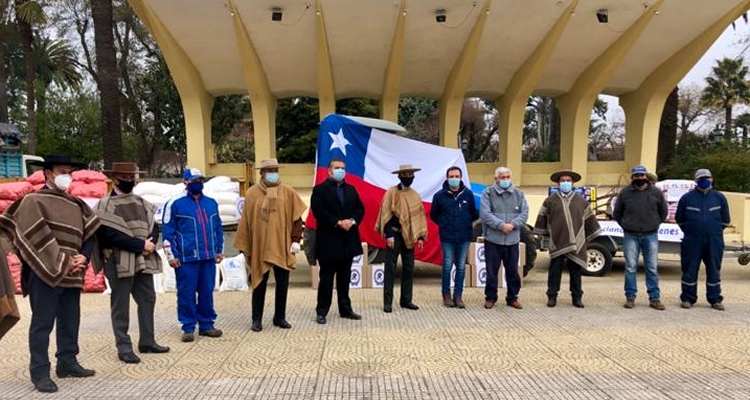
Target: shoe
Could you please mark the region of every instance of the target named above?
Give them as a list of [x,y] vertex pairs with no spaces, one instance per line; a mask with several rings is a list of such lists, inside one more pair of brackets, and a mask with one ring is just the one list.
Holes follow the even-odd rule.
[[456,297],[455,299],[454,297],[454,302],[457,308],[462,309],[466,308],[465,307],[465,304],[462,299],[462,297]]
[[384,305],[383,310],[386,313],[391,313],[392,311],[392,306],[390,305]]
[[81,365],[76,363],[76,364],[70,366],[62,367],[58,366],[56,369],[56,373],[58,378],[74,377],[81,378],[86,377],[90,377],[95,375],[95,370],[87,369],[83,368]]
[[58,391],[57,385],[49,377],[45,377],[37,380],[31,380],[34,386],[37,391],[45,393],[53,393]]
[[141,362],[140,358],[131,351],[131,352],[122,353],[118,353],[118,356],[119,360],[127,364],[136,364]]
[[720,302],[715,303],[711,304],[711,308],[717,310],[722,311],[726,310],[725,309],[724,305]]
[[205,336],[213,338],[217,338],[222,336],[223,332],[219,329],[211,329],[199,332],[200,337],[201,336]]
[[416,304],[412,303],[405,303],[407,304],[403,304],[399,305],[403,308],[404,308],[412,310],[418,310],[419,308]]
[[525,278],[529,273],[533,266],[534,265],[525,265],[523,268],[523,277]]
[[492,309],[494,306],[496,301],[486,300],[484,304],[484,308],[487,309]]
[[443,305],[446,307],[453,308],[451,307],[456,307],[456,305],[455,301],[451,298],[450,294],[444,294],[443,297]]
[[257,320],[258,321],[254,320],[252,321],[251,330],[255,332],[259,332],[263,330],[261,321]]
[[572,305],[575,307],[580,308],[584,308],[584,304],[583,304],[581,299],[573,299],[572,301]]
[[184,332],[181,338],[182,343],[183,342],[193,342],[194,340],[194,333],[192,332]]
[[274,319],[273,321],[273,325],[278,327],[282,329],[291,329],[292,327],[290,323],[289,323],[284,319],[280,319],[278,320]]
[[362,319],[361,315],[358,314],[352,311],[349,312],[341,315],[341,318],[355,320],[360,320]]
[[680,307],[684,309],[688,309],[692,308],[693,304],[687,301],[683,301],[680,303]]
[[627,298],[626,301],[623,306],[624,308],[631,309],[635,307],[635,298]]
[[146,346],[138,346],[138,351],[141,353],[166,353],[170,351],[170,348],[167,346],[163,346],[156,344],[152,344],[154,345]]
[[517,300],[513,300],[515,301],[509,302],[508,301],[507,305],[513,308],[517,309],[521,309],[523,308],[521,303]]
[[551,308],[556,306],[557,301],[556,297],[549,297],[546,305]]
[[317,323],[322,325],[326,324],[326,317],[322,315],[317,315],[316,320]]
[[654,309],[662,311],[663,310],[665,310],[665,306],[660,302],[660,300],[649,301],[649,306]]

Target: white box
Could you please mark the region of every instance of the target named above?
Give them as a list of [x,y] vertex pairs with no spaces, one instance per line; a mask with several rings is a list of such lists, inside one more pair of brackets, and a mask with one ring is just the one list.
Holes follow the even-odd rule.
[[349,284],[350,289],[361,289],[363,286],[363,267],[361,263],[359,264],[353,263],[351,269],[350,282],[350,286]]
[[374,288],[378,288],[382,289],[384,285],[384,273],[385,275],[384,267],[385,269],[384,263],[379,263],[375,264],[370,264],[369,266],[370,274],[369,278],[371,283],[370,287]]
[[[472,266],[468,262],[465,266],[465,276],[464,283],[463,287],[471,287],[472,281]],[[456,270],[455,263],[451,270],[450,288],[454,288],[455,286]]]

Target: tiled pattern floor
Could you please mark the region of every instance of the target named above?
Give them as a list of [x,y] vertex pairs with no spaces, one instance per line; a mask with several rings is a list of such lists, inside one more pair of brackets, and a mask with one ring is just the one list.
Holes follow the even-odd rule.
[[414,301],[423,308],[416,312],[396,307],[391,315],[382,313],[382,293],[374,288],[352,291],[354,308],[364,316],[362,321],[342,320],[334,307],[325,326],[314,323],[315,292],[309,288],[309,268],[302,265],[292,276],[287,318],[294,327],[287,331],[272,326],[273,290],[269,290],[262,333],[250,332],[250,292],[216,292],[217,326],[226,333],[219,339],[199,337],[191,344],[180,343],[173,292],[158,296],[156,326],[159,343],[171,346],[172,351],[164,355],[141,354],[142,364],[128,365],[118,362],[110,326],[107,295],[89,294],[82,297],[81,364],[97,370],[96,377],[85,379],[55,379],[61,390],[52,396],[35,392],[29,380],[27,338],[29,315],[27,299],[20,300],[24,319],[0,343],[0,399],[38,398],[314,399],[749,399],[750,391],[750,268],[737,265],[736,258],[726,258],[723,275],[726,312],[712,311],[704,301],[691,310],[679,309],[679,263],[672,261],[660,262],[663,298],[668,310],[661,312],[648,308],[643,275],[639,275],[640,293],[635,310],[622,308],[622,260],[608,278],[584,278],[585,310],[571,307],[569,293],[561,293],[556,309],[545,307],[546,260],[543,255],[521,289],[522,311],[501,305],[489,311],[483,308],[483,289],[467,288],[464,296],[468,309],[445,309],[440,302],[439,275],[435,267],[419,266]]

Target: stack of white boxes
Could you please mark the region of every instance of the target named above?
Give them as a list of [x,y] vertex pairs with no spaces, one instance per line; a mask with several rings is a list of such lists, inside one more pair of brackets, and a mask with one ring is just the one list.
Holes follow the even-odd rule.
[[[472,282],[471,286],[476,287],[485,287],[486,285],[487,272],[486,267],[484,243],[482,238],[478,238],[476,243],[471,243],[467,260],[473,267]],[[519,245],[519,258],[518,263],[519,273],[522,282],[523,276],[522,272],[525,261],[525,245],[522,241]],[[498,273],[501,279],[498,279],[498,287],[506,287],[507,285],[505,280],[504,269],[501,264],[501,266]]]

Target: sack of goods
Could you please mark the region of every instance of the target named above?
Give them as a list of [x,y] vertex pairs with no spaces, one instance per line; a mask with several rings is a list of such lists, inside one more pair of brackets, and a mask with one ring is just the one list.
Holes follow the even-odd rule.
[[21,182],[9,182],[0,184],[0,212],[4,212],[13,202],[27,194],[33,192],[34,188],[32,184],[28,182],[23,181]]
[[249,291],[248,278],[246,267],[246,262],[243,254],[238,254],[236,257],[226,258],[219,264],[221,273],[221,284],[218,291]]
[[223,225],[230,225],[237,224],[238,220],[236,213],[236,208],[237,202],[240,197],[239,192],[239,182],[234,182],[227,176],[217,176],[207,181],[204,186],[204,191],[205,195],[214,199],[219,205],[219,215]]
[[159,279],[161,284],[161,292],[177,292],[176,276],[173,268],[170,266],[164,251],[163,249],[158,249],[157,253],[161,259],[163,267],[162,270],[162,274],[154,274],[155,279]]

